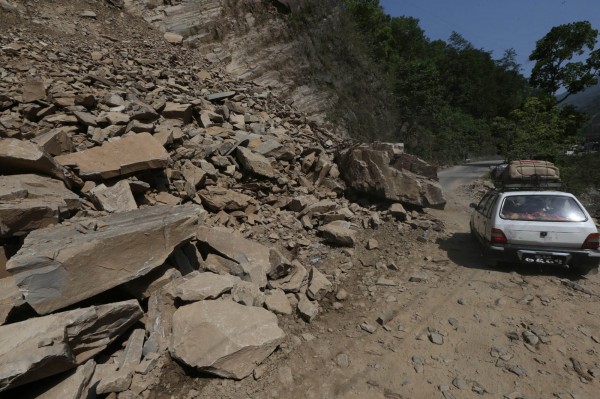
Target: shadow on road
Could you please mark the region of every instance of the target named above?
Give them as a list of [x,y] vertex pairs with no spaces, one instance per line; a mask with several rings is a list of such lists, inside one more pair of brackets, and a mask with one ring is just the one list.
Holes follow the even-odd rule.
[[555,276],[553,277],[564,278],[575,281],[581,279],[582,276],[566,268],[544,267],[533,265],[509,264],[500,264],[494,267],[486,265],[482,253],[481,247],[477,241],[468,233],[455,233],[447,238],[438,238],[436,242],[440,249],[444,250],[450,260],[460,266],[467,268],[501,272],[506,273],[516,272],[521,275],[527,276],[534,275]]

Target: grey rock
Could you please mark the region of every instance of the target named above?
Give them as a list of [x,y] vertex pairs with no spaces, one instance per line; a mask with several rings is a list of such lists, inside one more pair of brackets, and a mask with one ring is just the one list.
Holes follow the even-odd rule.
[[3,174],[18,174],[35,173],[45,175],[64,181],[68,188],[73,186],[73,181],[67,171],[48,154],[42,151],[40,147],[33,143],[10,138],[0,140],[0,168]]
[[225,378],[241,379],[251,374],[254,368],[270,355],[283,340],[286,334],[277,326],[277,317],[265,309],[240,305],[234,302],[224,300],[220,301],[203,301],[180,307],[173,316],[173,333],[170,351],[175,358],[191,367]]
[[101,184],[90,190],[89,194],[92,200],[98,209],[113,213],[114,212],[124,212],[137,209],[137,205],[129,184],[127,180],[122,180],[111,186],[106,186],[105,184]]
[[275,175],[275,171],[272,166],[270,161],[262,155],[254,152],[249,149],[242,147],[238,147],[236,152],[238,161],[239,161],[243,169],[251,173],[261,176],[269,178],[273,178]]
[[28,320],[0,327],[0,391],[44,378],[73,368],[84,363],[103,350],[142,317],[143,313],[136,300],[73,310]]
[[251,282],[245,281],[237,281],[234,286],[231,292],[231,299],[236,302],[248,306],[261,306],[264,302],[264,298],[262,293],[258,285]]
[[320,227],[319,230],[327,242],[336,245],[346,246],[350,247],[354,247],[356,238],[356,231],[350,228],[351,224],[345,221],[335,221]]
[[78,196],[66,188],[63,182],[47,177],[31,174],[25,175],[16,175],[0,176],[0,237],[23,236],[33,230],[45,227],[52,224],[56,224],[71,216],[75,211],[81,207],[81,202]]
[[331,282],[314,266],[309,273],[309,281],[308,288],[306,294],[310,299],[315,300],[321,300],[325,295],[333,290],[333,286]]
[[312,322],[316,317],[319,313],[318,307],[315,303],[311,301],[303,294],[298,294],[299,300],[297,309],[300,316],[307,322]]
[[203,273],[196,271],[183,277],[182,282],[176,282],[169,290],[172,296],[187,302],[198,301],[208,299],[217,299],[223,294],[231,291],[235,285],[240,280],[237,276],[223,275],[207,272]]
[[166,168],[170,156],[161,144],[148,133],[140,133],[131,135],[115,141],[106,143],[101,146],[75,153],[57,156],[55,160],[62,165],[71,167],[77,170],[78,175],[86,179],[108,179],[145,170]]
[[110,215],[106,217],[68,225],[63,225],[37,230],[29,234],[19,252],[8,261],[7,268],[14,277],[26,300],[39,314],[46,314],[70,305],[146,274],[161,265],[175,247],[192,238],[196,232],[199,214],[201,210],[198,206],[187,205],[183,206],[158,206]]
[[429,177],[420,175],[406,169],[398,160],[398,156],[392,154],[388,151],[378,150],[368,145],[363,145],[342,152],[337,163],[347,185],[356,191],[393,201],[397,201],[411,205],[443,209],[446,202],[440,184]]
[[281,314],[288,315],[292,314],[292,308],[288,299],[284,292],[280,289],[275,289],[266,291],[265,296],[265,307],[269,310],[276,314]]
[[57,383],[39,393],[35,392],[36,398],[45,399],[79,399],[88,397],[91,393],[90,383],[97,364],[92,358],[84,364],[79,366],[75,371],[67,373],[67,375],[59,379]]
[[270,270],[271,266],[270,261],[270,252],[268,248],[259,243],[246,239],[239,235],[222,228],[210,228],[202,226],[197,230],[197,240],[209,246],[215,252],[235,262],[233,269],[229,271],[243,280],[252,282],[263,288],[267,283],[267,274]]
[[444,336],[436,332],[431,332],[433,333],[429,333],[429,338],[431,342],[437,345],[443,345],[444,341]]
[[252,197],[235,191],[219,187],[210,186],[199,192],[203,204],[211,211],[216,212],[223,210],[228,211],[244,210],[246,208],[252,203],[254,202]]

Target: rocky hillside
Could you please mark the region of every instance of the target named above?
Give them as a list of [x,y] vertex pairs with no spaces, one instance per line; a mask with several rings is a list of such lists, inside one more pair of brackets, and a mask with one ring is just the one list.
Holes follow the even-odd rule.
[[162,32],[171,32],[181,35],[184,46],[197,49],[214,65],[222,65],[227,72],[238,79],[250,80],[269,89],[280,98],[307,114],[308,119],[322,125],[329,121],[328,127],[341,136],[350,132],[353,137],[378,138],[392,137],[395,130],[394,116],[386,113],[389,100],[376,67],[365,58],[368,49],[357,48],[361,41],[352,39],[357,33],[338,8],[340,2],[305,0],[301,1],[225,0],[178,0],[167,2],[152,0],[124,0],[124,9],[143,18]]
[[[242,379],[253,373],[259,379],[258,365],[289,341],[286,329],[297,322],[310,323],[336,298],[344,298],[336,286],[345,276],[336,268],[320,268],[321,259],[331,251],[351,257],[353,247],[375,249],[379,244],[367,234],[388,219],[406,231],[407,248],[435,238],[444,225],[422,209],[446,204],[433,168],[392,144],[346,147],[342,138],[310,117],[272,87],[230,72],[231,64],[216,48],[185,46],[176,32],[162,32],[115,1],[72,2],[55,0],[36,3],[1,2],[0,69],[0,313],[0,392],[22,397],[86,397],[93,394],[121,398],[154,397],[165,367],[186,367],[188,374],[198,371],[225,378]],[[175,15],[176,10],[145,1],[143,11]],[[202,37],[202,30],[190,27],[188,35]]]

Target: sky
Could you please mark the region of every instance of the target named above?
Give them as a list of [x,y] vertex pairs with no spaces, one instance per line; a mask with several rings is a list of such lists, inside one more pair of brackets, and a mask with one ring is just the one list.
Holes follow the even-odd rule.
[[409,16],[419,19],[419,25],[427,37],[432,40],[441,39],[447,41],[452,31],[456,31],[477,48],[491,51],[494,59],[500,59],[506,49],[514,48],[517,53],[517,62],[521,65],[523,74],[528,77],[534,63],[529,61],[528,57],[535,47],[536,41],[542,38],[552,27],[567,23],[586,20],[590,22],[595,29],[600,29],[600,0],[379,0],[386,14],[393,16]]

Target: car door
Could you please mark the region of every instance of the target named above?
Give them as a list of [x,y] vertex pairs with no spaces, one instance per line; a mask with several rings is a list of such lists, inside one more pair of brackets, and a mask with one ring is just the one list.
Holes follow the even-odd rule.
[[474,228],[478,235],[485,238],[485,225],[486,225],[485,221],[484,210],[486,205],[494,194],[490,192],[486,193],[479,203],[475,208],[474,215]]
[[492,194],[486,203],[482,212],[482,236],[488,243],[491,239],[491,229],[495,227],[494,224],[495,215],[497,212],[496,205],[500,196],[499,193],[492,193]]

